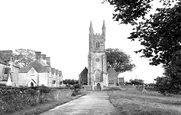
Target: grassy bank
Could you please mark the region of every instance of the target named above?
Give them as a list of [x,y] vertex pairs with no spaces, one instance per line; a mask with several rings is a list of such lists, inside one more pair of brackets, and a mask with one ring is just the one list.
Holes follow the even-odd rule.
[[112,104],[119,110],[121,115],[181,115],[181,97],[179,96],[166,97],[156,92],[151,91],[141,92],[137,90],[116,90],[118,91],[113,90],[112,91],[108,91],[109,99]]
[[[70,101],[78,98],[86,94],[80,94],[82,95],[75,96],[64,98],[63,98],[60,100],[55,101],[47,103],[41,104],[37,106],[25,109],[26,110],[22,110],[11,114],[10,115],[37,115],[41,113],[45,112],[56,107],[57,106],[61,105]],[[10,114],[6,114],[8,115]]]

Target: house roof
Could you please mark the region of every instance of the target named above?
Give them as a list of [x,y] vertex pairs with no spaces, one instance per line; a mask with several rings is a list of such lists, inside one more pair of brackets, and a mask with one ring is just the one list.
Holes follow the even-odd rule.
[[32,62],[27,66],[23,68],[21,68],[19,73],[28,73],[29,71],[32,67],[39,73],[49,72],[49,71],[48,67],[50,67],[45,65],[47,64],[43,64],[45,63],[40,60],[36,60]]
[[118,75],[118,74],[113,68],[109,68],[108,70],[108,74],[113,74],[113,73]]
[[7,65],[6,61],[5,63],[0,57],[0,64],[2,64]]

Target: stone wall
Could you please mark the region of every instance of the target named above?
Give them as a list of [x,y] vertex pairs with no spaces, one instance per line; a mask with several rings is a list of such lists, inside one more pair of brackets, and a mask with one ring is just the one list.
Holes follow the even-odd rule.
[[29,88],[20,88],[4,87],[0,87],[0,115],[3,114],[7,114],[23,109],[40,104],[49,102],[64,99],[62,98],[67,98],[71,97],[71,95],[73,91],[72,89],[61,89],[55,88],[57,89],[43,87],[33,88],[35,89]]

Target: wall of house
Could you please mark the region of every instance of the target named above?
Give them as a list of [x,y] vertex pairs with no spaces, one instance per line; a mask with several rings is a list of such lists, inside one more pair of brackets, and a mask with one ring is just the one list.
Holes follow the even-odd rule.
[[0,63],[0,82],[2,80],[3,68],[7,67],[6,66],[6,65]]
[[20,68],[13,66],[11,67],[12,71],[11,69],[12,74],[11,72],[12,76],[12,81],[13,81],[12,85],[14,86],[18,86],[19,84],[18,85],[19,78],[18,77]]
[[50,72],[48,73],[49,77],[48,86],[51,87],[52,87],[52,73]]
[[39,86],[45,85],[43,86],[49,86],[48,82],[49,84],[49,74],[47,73],[39,73]]
[[7,66],[3,64],[0,64],[0,74],[2,74],[4,66],[5,67]]
[[60,78],[58,73],[56,76],[56,87],[59,87],[60,85]]
[[23,86],[27,86],[28,85],[28,81],[29,82],[33,79],[36,83],[37,85],[38,83],[38,74],[34,69],[33,67],[32,69],[29,69],[31,70],[27,73],[19,73],[18,80],[19,78],[18,82],[19,81],[18,85]]
[[[54,74],[56,73],[52,74],[52,87],[56,87],[56,74]],[[54,83],[54,81],[55,81],[55,82]]]

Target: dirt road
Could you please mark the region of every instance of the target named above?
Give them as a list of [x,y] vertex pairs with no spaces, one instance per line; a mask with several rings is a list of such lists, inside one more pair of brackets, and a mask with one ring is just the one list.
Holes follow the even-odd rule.
[[109,101],[108,98],[109,98],[106,91],[93,91],[95,92],[90,92],[86,95],[70,102],[60,106],[57,106],[57,107],[46,112],[39,115],[116,115],[118,114],[113,106]]

